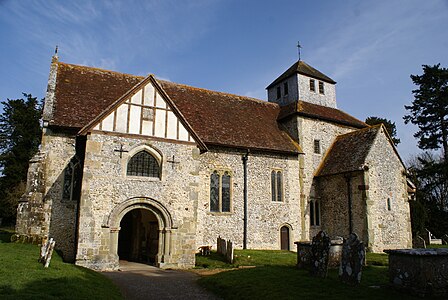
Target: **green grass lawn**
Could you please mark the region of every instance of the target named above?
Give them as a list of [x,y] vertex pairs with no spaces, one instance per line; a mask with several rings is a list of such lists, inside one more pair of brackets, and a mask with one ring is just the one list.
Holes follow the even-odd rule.
[[37,245],[9,243],[11,232],[0,229],[0,299],[122,299],[121,295],[118,289],[110,280],[99,273],[67,263],[63,263],[61,257],[54,251],[49,269],[45,269],[37,260],[39,256],[40,249]]
[[396,291],[388,285],[388,270],[387,265],[388,259],[386,254],[368,254],[367,259],[369,265],[363,268],[362,280],[360,286],[352,287],[341,283],[338,278],[338,270],[330,270],[328,277],[324,279],[310,277],[307,271],[296,269],[297,253],[285,251],[235,250],[235,263],[231,265],[227,264],[215,253],[208,257],[197,256],[197,268],[232,268],[244,266],[257,266],[253,268],[242,268],[234,270],[229,270],[216,274],[202,277],[198,282],[204,287],[225,299],[339,299],[379,299],[383,300],[392,299],[419,299]]

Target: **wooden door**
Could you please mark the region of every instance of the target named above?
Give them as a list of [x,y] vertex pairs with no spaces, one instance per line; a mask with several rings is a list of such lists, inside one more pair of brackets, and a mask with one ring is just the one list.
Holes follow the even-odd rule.
[[287,226],[283,226],[282,228],[281,226],[281,250],[290,250],[290,242],[289,233],[289,229]]

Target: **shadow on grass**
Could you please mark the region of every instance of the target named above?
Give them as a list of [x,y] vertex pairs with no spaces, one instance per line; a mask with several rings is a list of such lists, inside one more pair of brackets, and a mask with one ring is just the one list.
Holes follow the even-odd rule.
[[[339,279],[337,270],[330,270],[327,278],[319,278],[311,277],[307,270],[299,270],[292,266],[260,266],[250,269],[244,269],[219,273],[214,275],[203,277],[199,280],[199,284],[219,296],[225,299],[337,299],[402,299],[404,295],[396,291],[387,284],[387,267],[372,266],[366,267],[363,276],[366,277],[359,286],[349,286],[341,283]],[[420,299],[410,296],[406,295],[406,299]]]
[[11,237],[13,234],[14,233],[13,230],[5,229],[1,229],[0,227],[0,243],[7,243],[11,242]]
[[236,266],[229,264],[226,262],[224,257],[216,252],[217,251],[213,251],[209,254],[211,255],[203,256],[199,254],[196,254],[196,268],[231,268]]

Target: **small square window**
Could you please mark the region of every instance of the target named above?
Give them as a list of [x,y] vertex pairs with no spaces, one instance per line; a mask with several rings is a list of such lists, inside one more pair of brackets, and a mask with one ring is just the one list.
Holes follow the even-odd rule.
[[320,144],[320,140],[314,140],[314,152],[315,154],[319,154],[321,153]]
[[319,81],[319,93],[321,94],[325,94],[324,89],[324,83],[321,81]]
[[276,90],[277,92],[277,99],[281,98],[281,89],[279,85]]
[[284,95],[288,95],[288,82],[284,82],[283,86],[284,88]]
[[314,79],[310,79],[310,91],[315,92],[315,80]]
[[145,107],[143,107],[142,118],[143,120],[148,121],[154,121],[154,109]]

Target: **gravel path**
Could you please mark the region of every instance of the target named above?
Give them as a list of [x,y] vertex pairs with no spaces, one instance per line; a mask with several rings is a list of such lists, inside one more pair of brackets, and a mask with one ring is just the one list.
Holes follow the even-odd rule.
[[188,271],[172,270],[164,270],[148,265],[124,261],[120,261],[120,270],[111,272],[103,272],[103,274],[111,279],[120,289],[125,299],[135,300],[146,299],[209,299],[213,300],[220,299],[200,287],[197,283],[198,275]]

